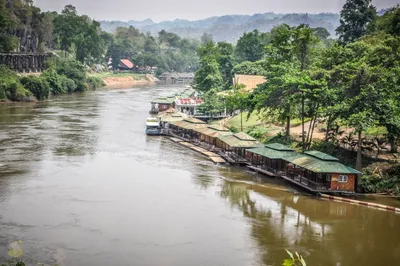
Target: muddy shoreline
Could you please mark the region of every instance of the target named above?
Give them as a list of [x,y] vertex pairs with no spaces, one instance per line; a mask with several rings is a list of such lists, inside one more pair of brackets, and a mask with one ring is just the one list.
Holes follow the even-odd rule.
[[130,76],[122,77],[109,77],[103,78],[104,83],[105,82],[106,86],[102,88],[109,89],[116,89],[131,88],[137,86],[148,86],[156,84],[159,81],[155,76],[151,75],[146,75],[144,78],[140,79],[134,79],[136,78]]

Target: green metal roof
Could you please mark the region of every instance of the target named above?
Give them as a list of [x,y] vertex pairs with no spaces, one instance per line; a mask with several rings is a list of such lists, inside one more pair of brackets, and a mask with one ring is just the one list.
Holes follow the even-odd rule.
[[193,123],[186,121],[186,119],[182,121],[172,121],[171,124],[176,126],[182,128],[190,130],[193,130],[199,128],[205,128],[207,125],[204,123]]
[[324,161],[339,161],[339,159],[324,153],[317,151],[306,151],[305,154],[309,155],[316,158],[320,159]]
[[230,130],[220,125],[211,125],[209,126],[208,127],[208,128],[218,131],[226,132],[226,131],[230,132]]
[[241,140],[248,141],[255,141],[257,140],[243,132],[239,132],[239,133],[234,134],[235,137]]
[[234,148],[253,148],[257,147],[261,145],[259,142],[254,139],[250,137],[252,139],[247,139],[247,140],[242,138],[242,139],[237,136],[239,134],[235,134],[233,135],[219,136],[218,138],[223,142],[230,146]]
[[209,127],[202,128],[198,128],[193,130],[201,134],[214,138],[221,137],[219,136],[233,135],[233,133],[228,130],[223,131],[219,131],[212,128],[208,126]]
[[336,161],[324,161],[306,154],[292,153],[292,155],[281,158],[286,161],[306,169],[316,173],[328,173],[349,174],[361,174],[360,172],[350,167],[344,165]]
[[272,144],[268,144],[264,146],[267,148],[268,148],[279,151],[286,151],[291,152],[295,151],[291,148],[279,143],[274,143]]
[[272,149],[268,147],[257,147],[259,148],[250,149],[246,150],[252,153],[260,155],[267,158],[274,159],[282,159],[285,157],[287,157],[294,153],[293,151],[282,151],[274,149]]
[[175,97],[160,97],[162,98],[157,98],[151,101],[151,103],[166,104],[173,104],[171,103],[175,102]]
[[194,124],[206,124],[205,122],[199,119],[193,118],[185,118],[184,121]]

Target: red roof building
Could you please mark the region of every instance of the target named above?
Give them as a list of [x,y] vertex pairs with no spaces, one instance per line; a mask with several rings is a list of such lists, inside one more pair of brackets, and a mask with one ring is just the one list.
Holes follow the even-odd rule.
[[121,59],[120,65],[120,69],[133,69],[135,66],[130,60],[126,59]]

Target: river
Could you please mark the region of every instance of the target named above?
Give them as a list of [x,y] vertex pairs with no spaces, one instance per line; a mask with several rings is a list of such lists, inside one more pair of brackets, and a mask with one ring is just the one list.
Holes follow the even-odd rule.
[[215,165],[198,154],[162,137],[147,137],[144,133],[144,126],[152,98],[178,91],[178,87],[153,87],[122,90],[90,92],[84,95],[70,95],[35,104],[0,104],[0,255],[5,261],[11,242],[21,241],[24,254],[21,258],[29,265],[39,262],[49,265],[138,265],[148,266],[161,265],[227,265],[232,266],[255,265],[280,265],[286,256],[285,249],[301,252],[309,265],[339,266],[354,265],[398,265],[400,258],[400,215],[389,212],[319,199],[297,192],[286,184],[249,172],[242,168]]

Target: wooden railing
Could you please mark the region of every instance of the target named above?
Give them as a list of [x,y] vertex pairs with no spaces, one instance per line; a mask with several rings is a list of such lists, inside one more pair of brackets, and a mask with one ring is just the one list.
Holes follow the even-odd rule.
[[329,183],[319,183],[312,181],[311,180],[307,178],[302,176],[295,173],[289,172],[281,172],[281,174],[285,174],[288,177],[292,179],[297,182],[298,182],[315,190],[329,190]]

